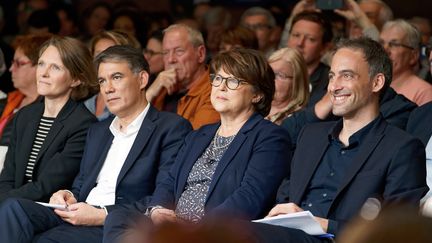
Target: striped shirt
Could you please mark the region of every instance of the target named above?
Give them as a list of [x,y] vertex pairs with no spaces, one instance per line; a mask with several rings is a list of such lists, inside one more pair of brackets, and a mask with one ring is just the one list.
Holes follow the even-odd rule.
[[44,142],[51,128],[55,118],[49,117],[42,117],[39,124],[38,128],[32,147],[27,166],[26,167],[25,175],[27,182],[32,182],[33,173],[36,160]]

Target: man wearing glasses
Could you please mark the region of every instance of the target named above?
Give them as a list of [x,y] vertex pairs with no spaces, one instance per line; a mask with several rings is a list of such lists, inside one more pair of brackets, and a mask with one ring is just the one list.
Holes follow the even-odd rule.
[[241,25],[253,31],[256,36],[258,41],[259,49],[267,58],[274,52],[276,47],[273,41],[271,41],[272,33],[276,25],[276,21],[274,17],[271,12],[263,8],[259,7],[253,7],[246,10],[243,14],[241,18]]
[[185,25],[179,24],[169,26],[164,30],[164,34],[162,46],[162,52],[164,64],[164,71],[160,72],[158,76],[146,93],[147,99],[156,107],[161,110],[175,112],[191,122],[195,130],[203,125],[216,122],[220,119],[218,114],[214,109],[210,102],[210,94],[211,88],[208,69],[205,64],[206,51],[202,35],[200,32]]
[[432,100],[432,85],[415,75],[416,70],[415,70],[419,60],[419,54],[420,34],[416,28],[404,20],[396,20],[394,21],[389,21],[384,25],[380,35],[380,41],[393,62],[393,78],[391,86],[397,93],[401,94],[418,105],[422,105]]

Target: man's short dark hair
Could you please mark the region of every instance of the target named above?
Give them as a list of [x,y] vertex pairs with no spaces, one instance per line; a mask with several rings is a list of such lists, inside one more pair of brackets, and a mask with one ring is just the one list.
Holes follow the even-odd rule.
[[308,11],[304,11],[296,15],[293,19],[290,32],[292,31],[292,28],[295,24],[296,23],[301,20],[304,20],[316,23],[316,24],[320,25],[323,32],[322,41],[323,44],[328,43],[332,41],[333,37],[332,27],[330,21],[321,13]]
[[133,73],[138,73],[144,70],[149,74],[149,65],[147,61],[140,50],[131,46],[127,45],[116,45],[108,48],[96,56],[94,63],[97,71],[101,63],[110,62],[119,62],[123,61],[128,63],[129,67]]
[[387,89],[390,85],[392,78],[392,64],[391,60],[385,50],[381,44],[369,38],[365,37],[361,37],[354,39],[343,39],[337,43],[335,51],[344,48],[355,50],[360,50],[363,54],[365,59],[369,66],[369,77],[372,78],[380,73],[384,74],[385,79],[385,83],[383,87],[380,92],[380,97],[381,99]]

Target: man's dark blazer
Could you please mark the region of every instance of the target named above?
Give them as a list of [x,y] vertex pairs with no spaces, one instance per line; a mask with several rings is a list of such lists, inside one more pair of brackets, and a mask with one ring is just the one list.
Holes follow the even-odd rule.
[[39,123],[44,111],[44,100],[42,99],[23,108],[14,117],[13,129],[9,147],[6,157],[4,168],[0,176],[0,202],[7,198],[14,197],[25,198],[40,201],[48,201],[49,197],[56,191],[62,188],[70,187],[79,170],[81,158],[83,153],[87,131],[90,125],[96,121],[94,115],[89,112],[82,103],[78,103],[70,99],[61,110],[55,120],[37,157],[33,173],[32,182],[28,183],[25,178],[25,172],[29,157],[38,127]]
[[432,102],[429,102],[415,109],[411,114],[408,121],[407,127],[407,131],[414,136],[419,138],[423,143],[426,146],[432,134]]
[[[173,113],[163,112],[159,112],[152,106],[150,106],[141,126],[131,149],[122,167],[117,180],[115,200],[115,205],[106,206],[108,211],[118,208],[135,208],[134,203],[142,198],[143,208],[158,184],[167,177],[170,168],[174,161],[178,151],[183,142],[184,138],[191,129],[190,123],[183,118]],[[77,200],[82,202],[85,201],[91,190],[95,187],[97,178],[105,161],[108,152],[112,144],[113,136],[109,129],[111,123],[114,118],[109,118],[90,127],[87,137],[87,140],[79,174],[76,178],[71,189]]]
[[[425,149],[421,142],[402,130],[390,125],[380,117],[378,123],[374,125],[361,143],[357,156],[342,182],[328,211],[325,215],[315,215],[329,219],[329,227],[328,232],[334,234],[338,232],[345,222],[357,214],[365,201],[369,198],[376,198],[387,203],[406,201],[418,204],[423,195],[427,192],[428,188],[426,184]],[[330,141],[328,137],[329,132],[334,126],[335,122],[325,122],[307,125],[300,134],[296,150],[292,161],[290,181],[281,188],[278,197],[278,202],[292,202],[299,205],[307,192],[309,184],[329,145]]]
[[[225,215],[242,218],[251,219],[262,217],[274,203],[277,189],[283,177],[287,176],[291,159],[290,142],[286,132],[278,126],[266,120],[256,112],[242,127],[220,160],[213,176],[205,204],[206,215],[213,214],[218,216]],[[160,187],[158,186],[150,205],[154,206],[159,205],[167,208],[174,209],[185,187],[190,171],[195,163],[211,142],[221,124],[220,123],[204,126],[188,135],[183,146],[167,179]]]

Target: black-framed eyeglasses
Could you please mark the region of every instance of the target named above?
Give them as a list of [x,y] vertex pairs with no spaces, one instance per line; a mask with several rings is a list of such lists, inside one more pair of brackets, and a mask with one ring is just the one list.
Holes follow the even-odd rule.
[[217,74],[210,74],[211,85],[215,87],[219,87],[225,80],[226,87],[231,90],[235,90],[243,83],[248,83],[242,79],[237,78],[233,77],[222,77],[221,75]]
[[[396,42],[397,41],[391,41],[387,43],[389,48],[394,48],[401,47],[406,48],[412,50],[416,49],[415,48],[405,44]],[[383,42],[380,43],[384,46],[385,43]]]
[[143,51],[144,55],[149,55],[147,56],[151,57],[155,55],[161,55],[164,53],[162,52],[157,52],[150,49],[148,49],[144,48]]

